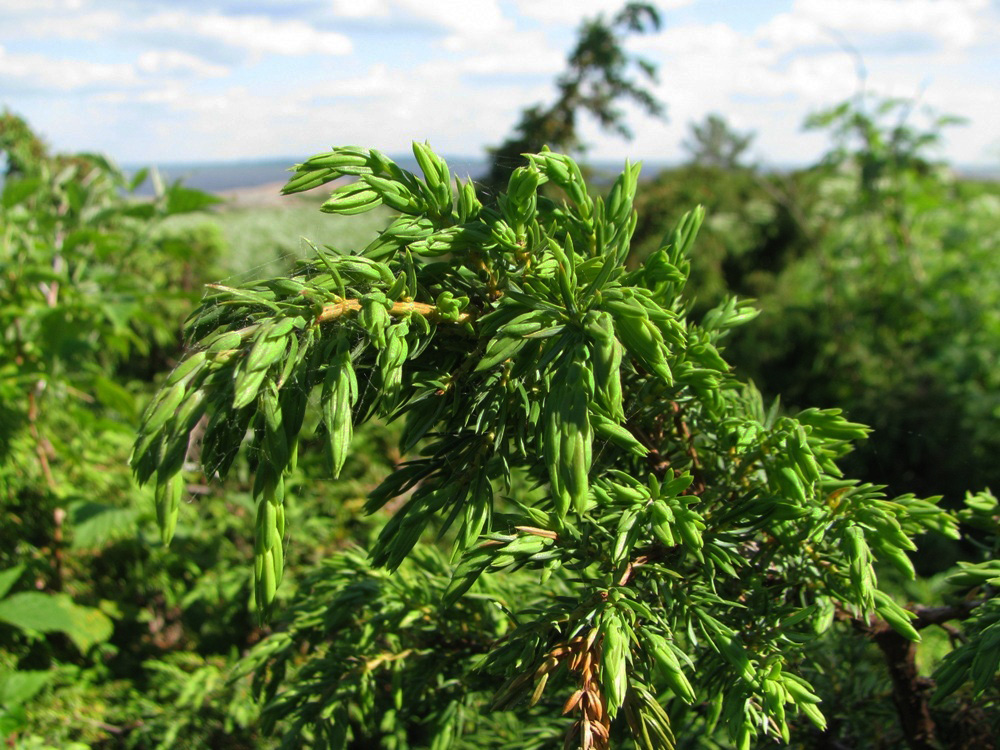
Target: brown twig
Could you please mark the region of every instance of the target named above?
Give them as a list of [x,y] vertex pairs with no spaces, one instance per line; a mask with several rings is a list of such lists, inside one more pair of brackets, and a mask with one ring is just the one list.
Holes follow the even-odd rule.
[[[658,417],[652,429],[648,432],[637,427],[627,427],[648,450],[646,460],[652,472],[659,478],[663,477],[672,464],[670,457],[661,450],[667,438],[662,417]],[[694,445],[694,437],[683,415],[680,405],[672,401],[669,405],[669,413],[673,415],[673,424],[677,435],[684,444],[684,453],[690,460],[694,481],[685,494],[701,495],[705,489],[705,484],[701,469],[700,458]]]
[[687,446],[686,454],[690,458],[694,480],[689,489],[689,493],[700,496],[704,493],[706,486],[702,472],[700,460],[694,444],[694,437],[683,415],[680,405],[676,402],[671,402],[671,408],[674,414],[674,422],[678,433]]
[[53,510],[54,527],[52,541],[53,573],[52,589],[57,592],[63,590],[64,550],[64,542],[63,525],[68,513],[64,508],[58,507]]
[[965,620],[978,607],[984,602],[980,600],[967,600],[954,605],[949,605],[934,607],[908,607],[907,609],[916,615],[916,619],[911,623],[915,629],[919,630],[932,625],[937,625],[943,627],[946,622],[952,620]]
[[[849,615],[841,610],[838,614],[844,619],[849,619],[857,629],[864,633],[879,647],[885,660],[893,687],[892,696],[907,745],[912,750],[937,750],[939,746],[936,737],[936,725],[929,708],[929,697],[934,685],[932,680],[920,676],[917,670],[915,658],[916,651],[915,644],[897,632],[884,620],[873,617],[866,621]],[[958,630],[946,624],[948,620],[964,620],[983,602],[971,600],[952,605],[933,607],[906,607],[917,616],[910,624],[917,630],[934,625],[940,626],[955,638]]]
[[580,716],[567,733],[563,748],[569,748],[575,737],[579,737],[579,747],[583,750],[607,750],[608,744],[610,723],[598,677],[600,659],[596,648],[597,632],[595,628],[587,637],[577,636],[562,648],[563,653],[557,658],[561,661],[568,659],[570,671],[578,672],[580,676],[580,686],[565,703],[562,714],[566,714],[576,710]]
[[920,677],[915,662],[915,644],[895,631],[886,622],[879,619],[866,627],[867,634],[881,650],[887,666],[893,689],[892,697],[907,745],[912,750],[937,750],[936,726],[929,709],[928,695],[933,684],[930,680]]
[[650,557],[646,555],[641,555],[629,562],[624,573],[618,582],[617,586],[625,586],[630,579],[635,569],[644,565],[650,561]]
[[[361,300],[347,299],[338,302],[325,305],[316,319],[316,323],[323,323],[361,310]],[[398,301],[392,304],[388,314],[395,316],[401,316],[414,313],[435,320],[438,316],[438,307],[426,303]],[[474,318],[473,313],[460,313],[458,317],[454,322],[460,324],[471,322]]]
[[51,470],[48,457],[52,445],[41,436],[37,426],[38,410],[36,393],[44,387],[44,381],[39,381],[34,390],[30,391],[28,395],[29,403],[28,414],[29,428],[35,443],[36,450],[43,475],[50,490],[55,491],[58,487]]

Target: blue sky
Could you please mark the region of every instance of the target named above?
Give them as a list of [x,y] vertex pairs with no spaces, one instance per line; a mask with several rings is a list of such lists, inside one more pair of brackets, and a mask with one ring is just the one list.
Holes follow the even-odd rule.
[[[0,105],[22,115],[58,150],[97,150],[129,164],[308,156],[331,145],[360,144],[392,152],[408,151],[410,140],[428,140],[441,153],[476,156],[508,134],[522,107],[554,99],[554,85],[582,19],[620,9],[621,1],[595,0],[0,0]],[[1000,6],[989,0],[657,0],[665,24],[657,34],[629,38],[628,49],[655,62],[660,70],[655,92],[667,108],[667,121],[627,112],[636,139],[626,142],[585,122],[583,132],[594,159],[678,160],[690,123],[720,112],[738,129],[757,131],[754,156],[766,165],[814,161],[824,148],[825,136],[800,130],[805,115],[848,98],[860,89],[856,51],[864,61],[866,90],[886,95],[914,97],[937,111],[966,117],[969,124],[948,131],[943,156],[956,163],[996,166],[1000,160]]]

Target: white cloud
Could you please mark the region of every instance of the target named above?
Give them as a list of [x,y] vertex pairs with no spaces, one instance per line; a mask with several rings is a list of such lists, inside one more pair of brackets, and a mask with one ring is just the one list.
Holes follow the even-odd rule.
[[393,0],[394,7],[415,18],[445,30],[445,37],[437,43],[439,48],[456,56],[454,62],[459,72],[475,74],[552,74],[562,69],[566,54],[553,46],[542,31],[519,29],[514,19],[507,16],[496,0],[439,0],[433,3],[422,0]]
[[[152,14],[125,14],[121,7],[114,10],[90,10],[82,3],[55,0],[47,3],[27,5],[19,2],[14,15],[6,20],[21,38],[49,39],[56,38],[107,41],[116,37],[127,38],[139,31],[163,31],[183,35],[193,35],[257,54],[304,55],[308,54],[341,55],[349,54],[353,48],[350,39],[341,33],[321,30],[301,20],[282,20],[263,15],[228,15],[217,12],[164,11]],[[12,12],[8,0],[1,0],[0,11]]]
[[69,59],[56,59],[37,54],[19,54],[11,53],[0,47],[0,79],[6,79],[28,87],[59,91],[69,91],[81,88],[97,86],[130,86],[138,82],[134,68],[128,64],[112,64]]
[[401,93],[406,89],[402,78],[397,71],[391,71],[385,64],[376,64],[366,73],[360,76],[338,80],[327,81],[310,89],[312,93],[317,99],[337,97],[352,97],[373,98],[391,96]]
[[823,106],[846,99],[856,91],[859,84],[853,59],[842,53],[819,54],[794,58],[783,71],[772,73],[775,84],[781,94],[791,94],[808,106]]
[[202,77],[223,77],[230,71],[226,67],[208,62],[198,57],[179,50],[151,50],[141,54],[138,60],[138,68],[145,73],[156,74],[160,73],[185,72]]
[[84,0],[3,0],[2,10],[8,12],[70,11],[82,8],[84,4]]
[[398,21],[408,17],[463,37],[470,36],[484,38],[496,33],[516,31],[516,25],[504,12],[497,0],[330,0],[333,16],[354,19],[383,19],[395,16]]
[[[546,23],[557,24],[564,26],[568,23],[575,24],[585,18],[593,18],[600,14],[611,17],[622,8],[622,3],[610,3],[606,0],[515,0],[519,14]],[[694,4],[694,0],[658,0],[652,3],[663,14],[669,11]]]
[[[509,30],[513,28],[512,17],[527,18],[560,28],[575,27],[582,19],[595,17],[600,14],[610,17],[620,10],[623,3],[606,0],[513,0],[513,15],[506,11],[505,4],[494,0],[327,0],[334,16],[345,18],[390,18],[394,11],[401,11],[445,29],[472,31],[478,29],[485,35],[501,27]],[[663,13],[693,4],[696,0],[658,0],[652,3]]]
[[389,6],[385,0],[330,0],[332,11],[335,16],[354,19],[367,18],[384,18],[389,16]]
[[490,61],[499,55],[507,57],[512,69],[523,70],[525,59],[530,63],[532,51],[545,52],[538,47],[544,44],[544,36],[519,31],[513,21],[505,16],[496,0],[482,0],[472,3],[455,0],[443,0],[439,2],[427,2],[423,0],[395,0],[398,6],[414,16],[447,30],[447,35],[440,43],[441,48],[450,52],[471,55],[463,59],[463,64],[472,67],[477,67],[476,59],[483,60],[478,65],[483,70],[493,69],[494,65]]
[[[52,39],[76,39],[94,41],[102,40],[128,25],[128,21],[117,12],[100,10],[96,11],[77,12],[82,6],[47,8],[50,12],[43,16],[25,14],[19,17],[6,20],[21,38]],[[60,2],[49,5],[62,5]]]
[[515,30],[515,23],[505,16],[497,0],[438,0],[432,2],[426,0],[394,0],[395,6],[417,17],[431,22],[443,28],[457,32],[464,36],[472,36],[485,37],[495,32]]
[[340,55],[349,54],[354,48],[349,38],[339,33],[319,30],[302,21],[275,20],[265,16],[228,16],[216,13],[194,14],[177,11],[170,11],[153,15],[142,20],[139,25],[142,29],[192,33],[237,48],[242,48],[256,54],[305,55],[309,54]]
[[183,89],[175,84],[169,84],[161,88],[148,89],[134,96],[132,100],[144,104],[165,105],[174,105],[178,103],[184,102],[187,98]]
[[672,107],[689,102],[693,105],[711,101],[716,108],[733,95],[780,96],[787,92],[788,86],[783,73],[777,69],[778,54],[722,23],[704,25],[673,26],[654,36],[636,38],[632,44],[646,56],[658,60],[662,74],[659,95]]
[[[496,87],[464,85],[460,72],[447,62],[428,62],[403,71],[376,64],[359,77],[317,85],[304,83],[272,91],[236,86],[211,94],[186,92],[176,97],[168,87],[157,93],[164,105],[164,116],[153,121],[143,139],[155,138],[157,153],[138,154],[145,160],[211,159],[245,158],[249,155],[303,157],[332,146],[353,143],[372,146],[392,153],[408,151],[412,140],[430,140],[435,149],[452,154],[482,154],[484,143],[497,143],[505,136],[522,106],[551,97],[550,84],[529,87],[513,84]],[[139,157],[127,155],[120,158],[134,160]]]
[[[828,140],[824,133],[801,133],[801,124],[807,115],[855,95],[860,86],[855,58],[844,49],[844,42],[865,48],[866,88],[878,94],[909,97],[920,95],[940,111],[971,116],[977,122],[988,123],[997,95],[995,85],[973,85],[965,79],[969,50],[998,28],[985,0],[796,0],[790,12],[777,14],[748,34],[724,23],[670,25],[659,35],[632,39],[630,46],[659,62],[663,81],[657,93],[667,103],[671,120],[665,125],[631,113],[638,138],[632,147],[638,152],[676,158],[689,124],[714,111],[722,112],[738,128],[757,131],[757,145],[771,162],[784,163],[810,161]],[[990,139],[988,126],[967,135],[956,129],[949,142],[951,158],[972,161],[984,158]],[[621,145],[587,125],[599,156],[621,151]],[[926,39],[938,46],[932,53],[918,44],[893,45],[904,35]]]
[[926,35],[951,48],[964,48],[976,41],[980,23],[978,16],[990,6],[988,0],[796,0],[790,15],[811,21],[822,27],[856,35],[879,35],[909,33]]
[[463,72],[478,74],[519,74],[550,75],[561,71],[565,67],[566,54],[552,47],[544,35],[539,32],[522,32],[515,34],[497,35],[481,40],[458,37],[451,37],[444,46],[450,51],[468,53],[456,63]]
[[782,13],[775,16],[756,30],[753,35],[756,40],[777,51],[789,51],[817,45],[828,46],[836,41],[831,32],[815,19],[792,13]]
[[515,0],[519,14],[549,24],[557,24],[561,26],[578,23],[582,18],[593,18],[600,14],[607,16],[616,12],[619,8],[604,0],[546,0],[542,3],[535,0]]

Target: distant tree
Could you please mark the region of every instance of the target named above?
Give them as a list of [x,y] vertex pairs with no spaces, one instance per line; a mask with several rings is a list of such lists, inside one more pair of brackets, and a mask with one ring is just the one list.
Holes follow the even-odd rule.
[[[934,159],[934,150],[941,146],[943,128],[964,124],[965,120],[960,117],[938,114],[927,108],[922,112],[925,128],[913,122],[915,102],[899,98],[868,97],[861,95],[808,117],[803,127],[808,130],[828,130],[835,146],[824,157],[824,164],[836,170],[852,164],[857,171],[858,196],[865,207],[884,207],[889,200],[895,208],[900,203],[899,188],[908,183],[897,178],[908,171],[916,178],[932,177],[939,166]],[[893,218],[896,223],[903,221],[903,216],[894,210]]]
[[952,117],[916,110],[912,101],[858,97],[809,118],[806,127],[828,131],[833,146],[809,177],[814,183],[803,206],[814,242],[810,249],[777,276],[770,291],[761,295],[762,323],[729,350],[768,394],[781,393],[785,404],[836,404],[874,428],[879,441],[862,447],[847,463],[851,471],[867,478],[878,477],[896,492],[915,491],[945,495],[954,504],[971,488],[1000,484],[996,455],[1000,447],[997,419],[1000,389],[995,353],[1000,347],[1000,230],[1000,208],[994,198],[976,194],[984,188],[952,179],[946,166],[933,160],[944,129],[957,121]]
[[493,194],[505,188],[513,170],[527,163],[521,154],[537,152],[544,146],[566,151],[579,150],[581,146],[576,129],[578,112],[583,111],[595,117],[603,128],[630,140],[632,133],[624,122],[624,112],[614,104],[621,99],[633,101],[652,116],[664,116],[664,106],[648,91],[627,75],[634,64],[648,81],[656,82],[656,66],[642,57],[628,55],[622,47],[624,34],[631,32],[643,33],[658,30],[661,24],[659,12],[650,3],[630,2],[608,22],[602,15],[584,22],[580,28],[578,41],[568,60],[568,69],[557,81],[560,96],[548,107],[538,104],[525,109],[512,135],[499,146],[488,150],[493,164],[484,182],[485,189]]
[[3,158],[2,166],[3,172],[7,178],[34,175],[47,156],[47,149],[43,141],[34,134],[26,122],[20,117],[4,109],[0,116],[0,154]]
[[741,134],[731,128],[724,118],[720,115],[713,113],[707,116],[702,124],[692,123],[690,139],[683,142],[682,146],[690,155],[690,162],[698,165],[728,169],[737,169],[742,167],[741,161],[755,137],[754,133]]

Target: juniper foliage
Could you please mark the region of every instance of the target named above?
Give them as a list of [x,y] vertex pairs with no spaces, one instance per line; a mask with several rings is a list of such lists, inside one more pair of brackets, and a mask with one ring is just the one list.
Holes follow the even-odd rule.
[[[336,148],[299,164],[284,192],[307,191],[347,175],[322,207],[325,212],[351,215],[383,204],[401,213],[376,240],[356,253],[325,247],[288,277],[212,288],[185,328],[192,348],[147,410],[132,461],[137,478],[154,483],[163,540],[171,538],[184,494],[187,459],[198,458],[206,475],[225,477],[241,450],[251,459],[257,508],[254,564],[257,602],[263,616],[271,611],[283,570],[285,477],[296,470],[298,447],[323,443],[334,477],[343,465],[355,426],[372,419],[404,420],[400,450],[406,459],[368,498],[366,509],[389,517],[365,559],[355,550],[334,557],[305,582],[284,631],[264,641],[250,659],[271,719],[291,744],[457,747],[491,721],[490,746],[547,747],[557,733],[572,747],[605,748],[628,736],[641,748],[673,748],[676,731],[727,734],[739,749],[764,736],[785,741],[808,722],[822,729],[827,721],[804,672],[811,644],[826,636],[836,618],[879,616],[907,638],[919,639],[909,613],[879,588],[873,564],[885,561],[911,577],[912,536],[932,530],[954,536],[956,521],[931,499],[886,498],[880,488],[843,477],[837,463],[868,430],[831,408],[785,415],[734,375],[722,354],[727,335],[757,314],[749,302],[730,298],[695,321],[684,288],[702,210],[689,212],[639,268],[626,270],[639,168],[629,162],[605,198],[593,196],[572,159],[543,149],[515,171],[495,208],[481,205],[471,182],[454,182],[447,166],[426,144],[412,147],[424,176],[411,174],[374,149]],[[314,405],[322,416],[317,440],[302,440],[305,414]],[[560,202],[539,193],[544,182],[556,186]],[[304,665],[301,643],[313,644]]]

